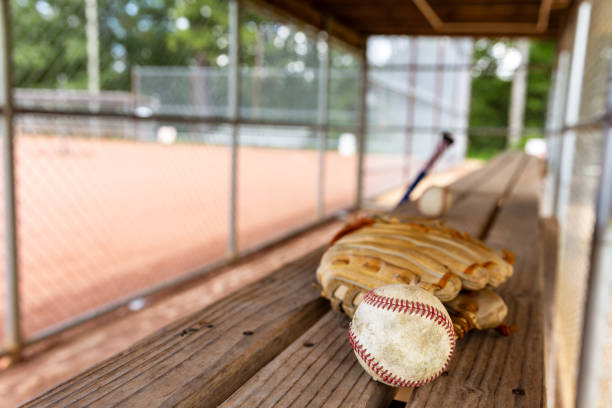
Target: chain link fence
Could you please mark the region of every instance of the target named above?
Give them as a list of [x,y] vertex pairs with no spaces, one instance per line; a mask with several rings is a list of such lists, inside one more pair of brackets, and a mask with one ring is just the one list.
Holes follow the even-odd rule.
[[[442,129],[457,130],[458,142],[439,168],[460,164],[464,156],[470,81],[469,70],[445,70],[445,64],[471,64],[471,39],[389,39],[392,50],[384,64],[374,62],[365,82],[361,53],[307,28],[284,23],[247,5],[235,21],[230,2],[215,0],[176,1],[172,0],[13,0],[8,3],[13,27],[11,35],[14,142],[20,326],[24,344],[31,344],[113,308],[229,261],[233,244],[241,255],[354,207],[358,203],[362,96],[362,87],[368,82],[367,102],[369,123],[365,140],[364,197],[369,199],[385,190],[406,182],[433,148]],[[232,97],[237,96],[238,111],[234,117]],[[3,301],[0,315],[10,314]],[[235,33],[241,41],[232,44]]]
[[[468,38],[371,38],[367,79],[360,54],[318,33],[284,23],[247,6],[239,19],[232,20],[231,2],[219,0],[10,0],[8,4],[12,22],[11,61],[15,116],[14,146],[21,331],[27,344],[146,292],[226,261],[233,241],[241,254],[355,205],[361,182],[366,200],[410,179],[432,150],[443,130],[452,130],[457,140],[438,168],[448,168],[462,161],[466,151],[472,77],[487,70],[487,62],[473,57],[478,44]],[[595,0],[578,4],[561,34],[548,114],[550,212],[559,216],[561,236],[555,327],[558,343],[559,403],[570,407],[575,401],[584,316],[598,185],[601,179],[601,153],[608,135],[610,62],[612,55],[612,2]],[[610,375],[599,380],[600,407],[612,398]],[[612,332],[609,327],[602,372],[612,373]],[[8,258],[4,227],[0,235],[0,257]],[[367,103],[367,129],[361,128],[362,103]],[[482,128],[483,134],[506,133],[506,128]],[[361,146],[364,154],[363,181],[358,173]],[[0,290],[6,299],[11,292],[2,279]],[[0,223],[10,222],[5,206]],[[361,89],[367,82],[368,91],[363,102]],[[5,322],[15,317],[2,309]],[[232,33],[241,39],[232,45]]]
[[94,134],[87,132],[79,119],[72,124],[69,117],[61,117],[61,125],[55,124],[55,133],[43,132],[28,133],[22,130],[22,122],[39,119],[27,115],[16,118],[15,154],[18,219],[22,325],[25,335],[31,335],[82,313],[131,295],[214,261],[222,259],[226,255],[229,157],[228,147],[199,141],[195,143],[184,142],[169,146],[159,143],[145,143],[109,137],[99,137],[95,133],[106,133],[105,120],[96,118],[88,127]]
[[[609,117],[612,107],[610,100],[612,41],[612,2],[595,1],[577,4],[560,39],[555,72],[554,87],[551,91],[547,125],[549,135],[550,167],[549,193],[554,196],[552,213],[557,215],[560,225],[560,252],[556,296],[553,344],[558,364],[556,368],[558,394],[551,394],[555,405],[569,407],[575,405],[577,392],[591,395],[593,406],[604,407],[612,400],[612,342],[612,323],[609,323],[603,355],[596,356],[602,363],[599,379],[588,377],[594,388],[577,390],[580,365],[584,364],[585,356],[581,356],[581,348],[586,340],[583,333],[588,296],[596,296],[588,284],[595,270],[591,256],[594,247],[601,243],[593,241],[598,188],[601,182],[603,164],[602,155],[609,132]],[[592,318],[599,319],[606,316],[606,307],[600,307]],[[612,309],[609,304],[612,299],[606,299],[608,311]]]
[[437,165],[438,170],[449,168],[463,161],[466,152],[468,119],[469,114],[473,39],[466,38],[428,38],[424,37],[404,38],[373,37],[370,42],[372,64],[370,69],[368,101],[371,107],[368,118],[368,134],[366,152],[365,197],[373,197],[389,188],[406,182],[417,173],[439,141],[441,131],[452,131],[455,142]]

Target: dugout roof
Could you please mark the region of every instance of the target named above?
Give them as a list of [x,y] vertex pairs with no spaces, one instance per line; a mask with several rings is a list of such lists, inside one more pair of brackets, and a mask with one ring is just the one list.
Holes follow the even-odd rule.
[[331,35],[357,47],[363,47],[366,36],[373,35],[432,35],[501,37],[506,36],[555,37],[561,30],[573,0],[253,0],[255,2],[320,29],[326,29]]

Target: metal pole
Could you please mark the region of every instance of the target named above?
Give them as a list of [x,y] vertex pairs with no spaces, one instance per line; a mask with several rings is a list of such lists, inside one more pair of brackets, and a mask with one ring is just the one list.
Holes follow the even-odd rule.
[[9,352],[12,362],[20,360],[22,344],[19,294],[17,245],[16,234],[16,221],[13,144],[13,114],[11,50],[10,0],[2,0],[1,13],[2,31],[2,78],[4,101],[3,169],[4,173],[5,218],[6,283],[5,347]]
[[[576,406],[579,408],[596,406],[599,401],[599,395],[600,385],[603,373],[603,358],[605,349],[609,295],[609,290],[612,280],[612,127],[607,123],[602,126],[603,146],[601,160],[602,171],[599,180],[594,229],[592,239],[590,265],[587,287],[579,367]],[[612,66],[610,66],[607,101],[607,113],[612,112]]]
[[529,58],[530,41],[526,38],[522,38],[517,41],[517,47],[521,57],[521,64],[514,74],[511,90],[509,117],[509,124],[507,140],[507,147],[518,147],[524,128],[524,119],[527,91],[527,82]]
[[91,92],[98,92],[100,88],[99,61],[99,32],[98,23],[97,0],[85,0],[86,5],[85,9],[86,21],[87,60],[88,90]]
[[441,125],[443,112],[444,82],[444,77],[445,69],[444,64],[446,56],[446,50],[448,39],[444,37],[438,37],[437,42],[436,64],[437,68],[435,74],[434,100],[432,106],[433,111],[432,114],[432,121],[433,139],[435,144],[439,139],[439,133],[441,129]]
[[[451,105],[445,107],[448,116],[451,118],[447,119],[447,123],[446,127],[454,128],[459,114],[459,107],[462,106],[461,102],[459,98],[461,96],[459,88],[460,82],[458,78],[460,74],[451,70],[446,69],[445,74],[451,76],[452,86],[451,95],[449,99]],[[453,52],[447,53],[445,64],[445,68],[449,64],[455,63],[461,56],[461,42],[457,39],[453,39],[449,41],[449,49]],[[457,148],[456,148],[446,154],[453,166],[456,165],[456,157]],[[454,135],[453,133],[454,143],[459,144],[459,135]]]
[[[578,123],[583,81],[584,68],[585,64],[589,30],[591,9],[591,3],[584,2],[579,6],[573,47],[565,114],[565,126],[572,127]],[[572,172],[575,147],[576,133],[575,129],[564,132],[563,137],[560,167],[560,174],[557,209],[558,218],[561,228],[564,230],[567,206],[569,202]]]
[[[100,89],[99,44],[99,32],[98,21],[97,0],[85,0],[86,30],[87,58],[88,91],[95,97],[89,101],[88,106],[90,112],[100,112],[100,102],[98,96]],[[101,124],[99,119],[94,116],[88,119],[90,132],[97,137],[101,137]]]
[[[415,126],[416,101],[415,95],[416,89],[417,71],[412,64],[418,59],[418,45],[419,37],[413,37],[408,40],[409,42],[410,67],[408,70],[408,88],[407,103],[406,122],[407,126]],[[412,168],[412,157],[413,131],[407,130],[405,135],[404,154],[402,181],[406,181],[412,176],[411,172]]]
[[325,210],[324,199],[325,175],[325,161],[327,142],[328,109],[330,70],[330,47],[327,30],[319,32],[318,44],[319,66],[317,113],[317,123],[320,127],[317,132],[318,152],[318,170],[317,193],[317,214],[319,219],[324,217]]
[[364,167],[364,160],[367,129],[367,112],[368,72],[367,49],[367,40],[365,40],[360,57],[360,91],[359,122],[358,149],[357,178],[356,199],[356,207],[361,209],[363,202],[363,189]]
[[[240,107],[240,74],[239,70],[240,58],[239,50],[240,46],[240,0],[230,0],[229,5],[229,57],[230,59],[228,85],[229,101],[228,105],[230,118],[234,121],[238,119],[240,115],[239,111]],[[228,245],[228,257],[234,258],[238,255],[237,240],[237,177],[238,159],[237,154],[238,148],[239,126],[235,121],[232,127],[230,153],[230,199],[229,222]]]
[[[140,81],[141,81],[140,70],[140,65],[134,65],[131,70],[131,83],[132,107],[132,112],[135,113],[140,105],[141,86]],[[133,123],[133,137],[137,140],[141,140],[140,133],[140,121],[132,120],[131,123]]]
[[[467,154],[467,148],[469,141],[469,119],[472,106],[471,93],[472,95],[472,80],[470,71],[466,70],[463,74],[465,77],[463,95],[465,95],[462,101],[467,101],[465,110],[462,112],[461,125],[457,128],[464,129],[459,131],[462,133],[462,147],[460,153],[463,160]],[[473,40],[466,39],[466,44],[469,44],[469,51],[462,56],[468,61],[473,61],[474,47]],[[456,136],[455,138],[457,144],[458,138]]]
[[559,198],[559,190],[561,162],[561,157],[563,150],[564,139],[561,132],[566,106],[567,82],[570,60],[570,56],[568,51],[562,51],[559,55],[558,59],[552,103],[551,124],[550,128],[551,132],[550,138],[552,141],[551,146],[550,165],[551,163],[550,173],[552,178],[551,183],[551,205],[550,212],[558,218]]

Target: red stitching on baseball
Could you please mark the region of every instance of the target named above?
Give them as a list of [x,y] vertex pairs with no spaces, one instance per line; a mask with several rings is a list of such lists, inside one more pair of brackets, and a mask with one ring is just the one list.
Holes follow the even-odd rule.
[[393,308],[393,312],[416,314],[431,320],[442,327],[446,332],[450,340],[450,351],[443,368],[439,370],[436,374],[425,379],[417,381],[405,379],[391,373],[380,364],[357,339],[351,328],[349,328],[349,340],[353,349],[369,367],[375,373],[388,385],[399,387],[419,387],[428,384],[442,374],[447,368],[454,353],[456,344],[456,340],[452,322],[440,311],[434,307],[420,302],[411,301],[383,296],[378,295],[371,291],[364,297],[363,302],[372,306],[386,310]]

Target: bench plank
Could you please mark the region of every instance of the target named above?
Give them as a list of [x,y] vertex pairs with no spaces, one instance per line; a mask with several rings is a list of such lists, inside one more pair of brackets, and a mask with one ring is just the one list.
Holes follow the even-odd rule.
[[515,275],[497,290],[507,303],[509,310],[507,321],[518,325],[519,331],[504,339],[492,331],[474,332],[458,342],[456,353],[448,369],[449,375],[442,377],[431,384],[413,391],[406,407],[435,406],[494,406],[498,407],[521,406],[544,406],[543,339],[543,305],[539,263],[540,259],[540,243],[538,217],[538,193],[540,178],[540,167],[536,159],[528,158],[522,171],[508,198],[504,201],[485,242],[495,248],[507,248],[516,253]]
[[458,201],[465,198],[475,189],[493,175],[502,172],[507,171],[507,167],[512,165],[512,163],[518,156],[516,152],[509,151],[497,155],[490,160],[482,167],[462,177],[454,182],[448,187],[457,197]]
[[329,305],[313,286],[315,270],[323,251],[317,250],[277,271],[270,276],[158,332],[121,353],[29,402],[25,406],[67,405],[88,407],[121,405],[133,407],[170,406],[217,406],[261,368],[304,332],[329,310]]
[[542,218],[540,224],[540,231],[542,247],[542,255],[540,268],[542,281],[543,293],[543,299],[545,315],[544,333],[545,343],[545,351],[546,399],[549,406],[556,406],[555,401],[558,401],[558,375],[556,357],[558,350],[558,340],[554,334],[554,319],[555,315],[554,311],[557,273],[558,241],[558,224],[555,217]]
[[390,402],[394,393],[392,388],[374,382],[358,363],[348,342],[347,331],[349,320],[346,316],[330,311],[316,324],[252,378],[226,401],[221,407],[267,406],[284,407],[293,406],[324,407],[333,407],[348,406],[352,407],[383,406]]
[[[358,363],[347,339],[348,318],[331,310],[316,324],[284,351],[261,370],[226,401],[223,407],[253,406],[279,406],[340,407],[386,406],[396,393],[396,389],[372,381]],[[487,199],[472,200],[469,196],[463,197],[464,201],[481,213],[491,214],[502,195],[508,191],[510,183],[516,179],[516,174],[525,157],[517,153],[506,153],[471,175],[469,182],[462,181],[454,184],[458,186],[456,191],[472,188],[487,193]],[[405,216],[418,216],[414,203],[408,203],[394,213]],[[448,215],[448,219],[455,219],[457,224],[465,221],[464,207],[457,207],[462,211],[455,217],[456,207],[452,207]],[[487,217],[481,216],[476,219],[473,230],[483,230]],[[303,347],[307,342],[312,347]],[[461,226],[464,230],[466,225]]]
[[[500,198],[508,192],[525,163],[526,156],[516,152],[508,152],[499,156],[484,167],[452,184],[449,188],[455,194],[456,200],[444,217],[445,223],[450,226],[459,230],[464,231],[475,237],[481,237],[485,231],[498,206]],[[412,202],[392,212],[400,216],[419,216]]]
[[[94,406],[122,405],[139,407],[158,406],[270,406],[376,407],[388,405],[397,390],[372,381],[355,359],[346,336],[347,318],[329,310],[329,305],[311,285],[323,250],[318,250],[199,312],[170,325],[125,351],[42,395],[25,406],[49,406],[53,405]],[[518,323],[522,330],[509,338],[502,338],[491,333],[472,333],[458,344],[457,354],[449,368],[450,374],[412,393],[408,406],[432,406],[463,405],[473,402],[485,404],[526,401],[526,396],[512,394],[512,387],[523,387],[530,401],[540,401],[544,392],[533,389],[541,378],[541,358],[524,359],[526,355],[537,353],[542,343],[542,335],[538,339],[541,323],[537,308],[539,296],[529,272],[537,273],[538,260],[529,254],[537,252],[537,197],[534,186],[539,178],[532,160],[518,153],[506,153],[493,160],[482,169],[467,176],[451,186],[458,199],[447,215],[448,224],[480,237],[488,233],[488,244],[512,249],[518,254],[516,276],[500,291],[510,307],[509,321]],[[417,215],[414,204],[408,204],[396,212],[402,215]],[[504,195],[509,195],[500,210],[499,203]]]
[[494,219],[501,198],[506,195],[515,183],[517,177],[525,163],[526,157],[516,152],[509,152],[504,155],[501,168],[495,166],[490,174],[487,167],[483,168],[484,179],[480,179],[462,199],[453,205],[445,219],[445,223],[451,227],[467,232],[474,237],[483,238],[490,223]]

